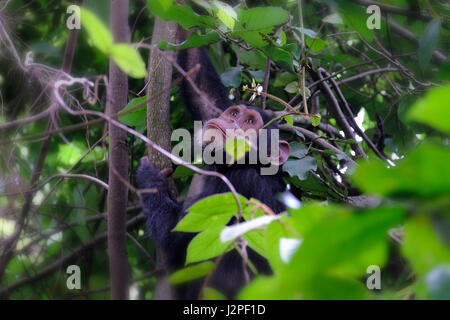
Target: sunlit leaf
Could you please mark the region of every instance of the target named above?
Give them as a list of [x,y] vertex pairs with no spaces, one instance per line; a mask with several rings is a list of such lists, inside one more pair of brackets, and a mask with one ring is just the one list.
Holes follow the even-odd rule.
[[316,127],[320,124],[321,120],[321,115],[319,114],[314,114],[316,115],[312,115],[310,118],[311,121],[313,126]]
[[250,150],[250,146],[244,138],[235,138],[231,139],[231,138],[226,140],[225,146],[225,150],[227,154],[231,157],[231,162],[229,163],[233,163],[238,160],[244,157],[249,150]]
[[294,124],[292,115],[288,115],[284,116],[284,119],[289,126],[293,126],[293,124]]
[[220,239],[220,234],[224,227],[225,226],[215,226],[204,231],[196,235],[191,241],[188,246],[187,252],[186,263],[187,264],[199,261],[210,259],[222,254],[229,250],[233,249],[233,245],[230,245],[230,241],[226,242],[222,242]]
[[115,44],[112,48],[111,55],[113,59],[120,68],[126,73],[130,76],[134,78],[144,78],[147,74],[146,66],[139,53],[134,48],[127,44]]
[[405,239],[402,247],[402,251],[407,259],[409,260],[413,269],[418,276],[423,276],[432,269],[441,264],[450,264],[450,249],[442,241],[434,230],[429,220],[425,217],[418,217],[407,222],[405,226]]
[[106,54],[110,54],[114,43],[112,36],[108,29],[93,13],[86,9],[81,8],[81,21],[82,25],[88,33],[93,45],[101,51]]
[[202,277],[211,272],[214,268],[214,263],[210,261],[207,261],[190,266],[184,268],[173,273],[169,278],[169,282],[172,284],[178,284],[182,283]]
[[243,235],[243,239],[247,242],[248,246],[254,250],[259,254],[262,256],[266,256],[267,254],[265,246],[265,242],[264,231],[262,230],[254,230],[249,232],[248,232]]
[[226,298],[223,294],[216,290],[212,288],[208,287],[206,287],[204,293],[204,300],[226,300]]
[[411,108],[407,114],[406,118],[417,122],[424,123],[444,132],[450,133],[450,109],[445,102],[450,100],[450,85],[448,84],[444,86],[431,89],[425,96],[417,101]]
[[233,8],[228,4],[221,1],[215,0],[213,0],[212,4],[214,9],[213,10],[216,15],[221,22],[227,27],[231,30],[233,30],[237,19],[237,15]]
[[415,195],[423,197],[450,193],[450,170],[447,169],[450,162],[450,149],[441,147],[431,144],[424,144],[412,151],[393,168],[388,168],[384,163],[374,160],[370,162],[362,161],[352,177],[355,183],[366,192],[383,195],[393,195],[400,196]]
[[[223,226],[229,222],[230,218],[236,214],[238,210],[235,198],[232,193],[225,193],[223,194],[217,194],[203,199],[197,202],[188,209],[188,213],[177,225],[174,230],[178,231],[193,232],[202,231],[213,226]],[[240,196],[240,198],[242,208],[246,200],[244,197]]]
[[327,270],[333,270],[359,256],[364,252],[387,240],[387,230],[401,223],[404,214],[402,208],[380,208],[347,217],[337,217],[333,219],[328,219],[313,227],[305,236],[302,244],[293,258],[289,266],[290,272],[300,273],[306,277],[310,277],[312,273],[315,273]]

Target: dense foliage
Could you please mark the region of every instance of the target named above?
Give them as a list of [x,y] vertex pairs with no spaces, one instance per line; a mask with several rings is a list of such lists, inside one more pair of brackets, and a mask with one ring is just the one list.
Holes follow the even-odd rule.
[[[108,28],[109,0],[87,0],[81,13],[82,23],[71,75],[96,81],[96,76],[107,73],[110,56],[129,76],[129,103],[120,114],[119,120],[140,133],[146,134],[145,62],[155,16],[195,31],[181,45],[162,41],[157,45],[163,52],[206,45],[213,63],[234,100],[271,110],[291,148],[290,159],[283,165],[284,177],[291,190],[278,196],[289,209],[277,217],[257,200],[240,197],[241,212],[231,193],[212,196],[196,203],[174,230],[198,233],[189,244],[185,268],[171,275],[171,283],[180,283],[210,274],[226,251],[238,250],[245,256],[243,243],[267,258],[274,272],[271,276],[256,276],[238,296],[243,299],[450,299],[450,160],[449,137],[450,65],[447,58],[449,43],[449,6],[443,2],[396,0],[383,1],[380,29],[368,29],[365,1],[238,1],[234,6],[218,1],[187,1],[185,6],[170,0],[131,1],[129,18],[133,44],[115,44]],[[108,176],[108,149],[107,126],[95,116],[72,116],[63,111],[33,121],[13,122],[46,111],[53,102],[51,87],[57,77],[57,70],[63,64],[68,2],[11,0],[0,4],[0,149],[0,247],[6,252],[8,240],[19,231],[19,237],[0,283],[0,295],[16,299],[89,298],[109,298],[109,285],[105,214],[107,190],[100,184],[73,174],[86,175],[106,181]],[[154,259],[155,246],[144,232],[138,194],[130,187],[128,254],[133,283],[131,289],[133,298],[152,298],[158,272]],[[98,85],[97,100],[91,104],[82,86],[68,88],[73,109],[104,111],[107,97],[103,85]],[[194,129],[179,92],[176,72],[171,90],[171,128]],[[134,185],[134,171],[147,146],[143,141],[129,134],[130,184]],[[81,265],[83,290],[71,291],[66,288],[66,267],[71,264]],[[193,172],[178,165],[173,176],[182,201],[188,191]],[[372,265],[381,268],[381,287],[371,291],[367,286],[374,271]],[[40,145],[48,136],[50,129],[53,135],[45,160],[40,158]],[[222,295],[205,284],[204,298],[219,299]],[[39,161],[44,161],[39,181],[34,184],[32,174]],[[247,222],[232,226],[226,226],[231,217],[241,214]],[[29,208],[25,206],[30,183],[34,191]],[[267,83],[266,94],[254,94],[257,87]],[[32,62],[27,64],[28,52],[32,52]],[[238,159],[244,153],[234,150]]]

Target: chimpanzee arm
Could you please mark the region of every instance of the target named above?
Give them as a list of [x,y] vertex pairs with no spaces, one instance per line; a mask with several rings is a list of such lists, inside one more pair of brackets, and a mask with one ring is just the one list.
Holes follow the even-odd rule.
[[[170,268],[176,268],[182,266],[187,245],[192,238],[191,234],[180,232],[172,232],[173,229],[184,214],[182,208],[170,198],[166,176],[156,169],[147,157],[142,157],[137,171],[136,178],[139,189],[149,189],[148,192],[143,192],[141,198],[142,209],[147,219],[147,231],[157,243],[160,248],[165,252],[168,262]],[[156,189],[152,193],[150,189]]]
[[[191,76],[192,81],[200,91],[200,95],[193,89],[191,84],[188,80],[184,79],[182,85],[182,92],[185,100],[194,120],[208,120],[217,117],[232,104],[228,97],[227,91],[214,67],[211,62],[204,47],[181,50],[178,54],[178,61],[180,65],[185,71],[189,71],[199,63],[200,69]],[[205,102],[205,97],[210,103]]]

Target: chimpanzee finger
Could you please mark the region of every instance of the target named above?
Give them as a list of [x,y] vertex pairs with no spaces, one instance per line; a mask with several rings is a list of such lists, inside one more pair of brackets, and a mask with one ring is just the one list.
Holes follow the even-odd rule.
[[160,172],[163,176],[168,177],[172,175],[173,171],[173,169],[171,168],[165,168],[160,171]]

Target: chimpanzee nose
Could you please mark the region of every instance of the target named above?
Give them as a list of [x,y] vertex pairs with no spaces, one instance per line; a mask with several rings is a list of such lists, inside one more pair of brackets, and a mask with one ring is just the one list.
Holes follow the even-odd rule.
[[237,119],[231,118],[229,120],[231,124],[236,125],[238,124]]

